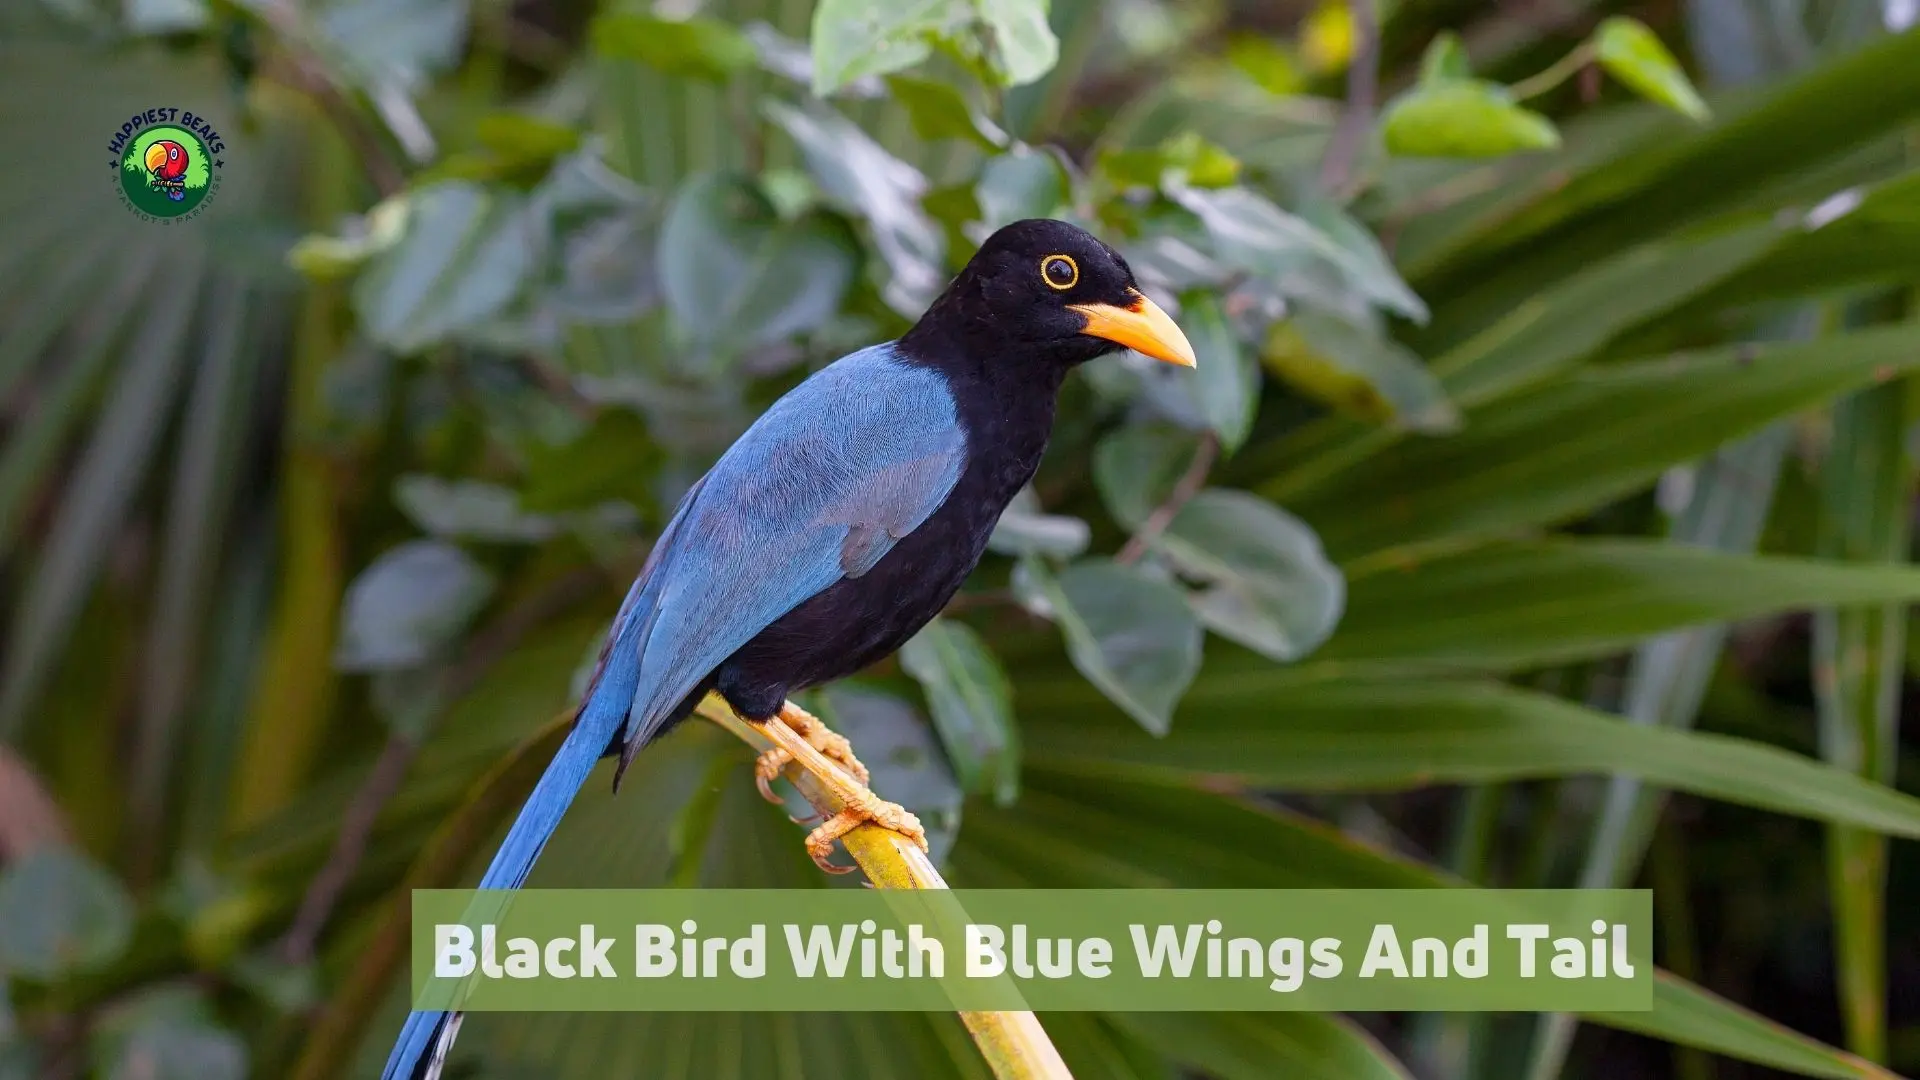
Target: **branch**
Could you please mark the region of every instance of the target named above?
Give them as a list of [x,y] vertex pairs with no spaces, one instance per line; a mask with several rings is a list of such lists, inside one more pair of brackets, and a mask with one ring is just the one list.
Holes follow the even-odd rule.
[[1170,525],[1180,510],[1204,485],[1218,454],[1219,444],[1215,436],[1209,433],[1195,451],[1195,456],[1166,499],[1151,514],[1115,557],[1115,562],[1125,565],[1134,563],[1144,556],[1154,542]]
[[[1072,1080],[1069,1070],[1032,1012],[963,1012],[958,1013],[997,1080]],[[875,887],[894,889],[948,889],[946,883],[925,852],[901,835],[868,822],[843,837],[843,844]],[[754,727],[738,718],[717,695],[709,695],[697,709],[698,714],[738,737],[758,752],[773,748],[771,742]],[[790,764],[785,775],[823,818],[840,812],[840,801],[813,774]]]
[[19,858],[41,847],[66,842],[71,834],[64,817],[54,800],[29,765],[0,743],[0,863]]
[[1349,188],[1362,141],[1372,122],[1377,94],[1378,73],[1379,27],[1371,0],[1351,0],[1350,9],[1355,38],[1355,48],[1347,73],[1348,98],[1345,110],[1337,122],[1322,163],[1321,185],[1329,193],[1338,198]]

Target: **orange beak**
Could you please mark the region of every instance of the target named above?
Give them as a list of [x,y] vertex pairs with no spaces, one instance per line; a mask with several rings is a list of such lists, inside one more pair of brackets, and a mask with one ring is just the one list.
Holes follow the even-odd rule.
[[1084,316],[1088,321],[1081,333],[1111,341],[1161,361],[1189,368],[1196,367],[1196,356],[1186,336],[1162,309],[1136,290],[1130,290],[1133,302],[1125,308],[1107,304],[1070,305],[1070,309]]

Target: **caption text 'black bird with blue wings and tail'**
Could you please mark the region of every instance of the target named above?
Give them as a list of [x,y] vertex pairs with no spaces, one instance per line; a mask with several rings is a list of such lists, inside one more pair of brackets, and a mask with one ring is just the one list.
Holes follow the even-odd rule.
[[[806,846],[822,867],[837,838],[869,820],[926,843],[913,815],[876,797],[845,741],[787,702],[788,694],[854,673],[895,651],[944,608],[978,562],[1002,510],[1035,473],[1050,436],[1059,388],[1072,367],[1125,347],[1188,368],[1196,364],[1191,345],[1173,321],[1139,291],[1123,258],[1085,231],[1060,221],[1027,219],[994,233],[913,328],[899,339],[857,351],[826,366],[776,402],[685,495],[626,596],[570,734],[532,792],[478,887],[518,889],[599,758],[619,755],[615,784],[635,754],[716,691],[736,714],[762,730],[774,745],[755,768],[763,788],[790,760],[834,760],[819,776],[846,808],[808,835]],[[457,1013],[419,1012],[409,1015],[382,1080],[432,1080],[457,1030]]]

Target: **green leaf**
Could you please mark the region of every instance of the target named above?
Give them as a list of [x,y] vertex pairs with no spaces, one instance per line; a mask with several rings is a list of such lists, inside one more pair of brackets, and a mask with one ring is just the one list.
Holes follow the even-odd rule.
[[705,175],[690,179],[675,196],[661,230],[657,256],[662,287],[669,309],[696,346],[725,357],[817,328],[836,313],[853,278],[857,257],[850,237],[833,217],[813,213],[791,222],[782,221],[771,204],[751,184],[729,177]]
[[1619,773],[1636,776],[1651,785],[1815,820],[1853,825],[1899,836],[1920,836],[1920,800],[1797,754],[1748,740],[1630,723],[1551,696],[1493,683],[1362,678],[1309,681],[1299,669],[1248,668],[1245,672],[1199,679],[1183,699],[1172,736],[1154,738],[1119,723],[1096,725],[1067,718],[1099,701],[1085,687],[1021,679],[1023,738],[1031,767],[1183,783],[1201,781],[1294,791],[1390,791],[1440,784]]
[[1269,503],[1244,492],[1215,489],[1200,492],[1185,504],[1155,543],[1182,573],[1206,583],[1206,588],[1191,597],[1194,610],[1209,629],[1277,661],[1294,661],[1319,647],[1340,620],[1345,587],[1340,571],[1328,562],[1309,526]]
[[1077,561],[1055,576],[1036,560],[1028,559],[1019,564],[1021,590],[1030,606],[1060,625],[1076,669],[1149,732],[1163,736],[1171,724],[1173,709],[1199,669],[1203,634],[1180,589],[1135,567],[1100,559]]
[[1017,220],[1056,216],[1069,199],[1068,179],[1058,159],[1050,152],[1021,147],[989,159],[974,190],[983,230],[993,230]]
[[1562,519],[1648,484],[1667,466],[1697,458],[1723,443],[1875,379],[1920,366],[1920,327],[1908,325],[1853,333],[1803,345],[1719,349],[1591,370],[1469,410],[1464,431],[1448,438],[1395,445],[1338,473],[1339,483],[1287,492],[1288,505],[1317,528],[1330,551],[1343,562],[1389,547],[1474,536]]
[[823,97],[863,77],[888,74],[919,64],[931,54],[933,39],[951,36],[966,25],[971,15],[967,4],[950,0],[821,0],[814,10],[811,33],[814,94]]
[[921,684],[934,722],[963,787],[970,792],[989,793],[1004,806],[1017,799],[1019,766],[1018,731],[1012,708],[1012,688],[995,655],[970,627],[953,619],[936,618],[905,644],[899,652],[900,667]]
[[1640,21],[1626,16],[1612,16],[1600,23],[1592,38],[1598,61],[1614,77],[1640,95],[1693,119],[1703,121],[1709,117],[1709,111],[1680,66],[1656,34]]
[[888,153],[862,130],[837,113],[817,108],[806,112],[772,99],[764,105],[768,114],[797,143],[825,197],[845,213],[866,219],[871,228],[873,245],[892,272],[884,290],[885,301],[897,311],[916,318],[946,283],[944,234],[918,203],[927,190],[926,178],[917,169]]
[[1129,529],[1137,529],[1172,492],[1200,452],[1200,440],[1192,434],[1170,426],[1131,424],[1105,437],[1094,448],[1093,479],[1106,507],[1117,522]]
[[651,508],[655,496],[653,478],[665,456],[644,419],[625,409],[605,409],[595,417],[591,427],[567,443],[556,446],[536,444],[530,448],[520,507],[529,513],[542,514],[585,509],[609,500],[623,500],[643,510]]
[[1461,38],[1452,31],[1442,31],[1435,36],[1423,54],[1420,66],[1419,84],[1429,86],[1450,81],[1471,80],[1472,76],[1469,59]]
[[134,918],[133,901],[119,881],[86,855],[70,847],[55,845],[38,848],[8,863],[0,872],[0,967],[10,974],[47,982],[99,969],[121,957],[131,940]]
[[1177,377],[1170,383],[1191,400],[1194,410],[1204,419],[1228,454],[1241,447],[1250,432],[1259,403],[1261,389],[1259,367],[1250,350],[1245,348],[1215,294],[1195,291],[1183,296],[1180,319],[1198,358],[1196,370],[1169,372]]
[[339,670],[357,672],[390,671],[419,666],[456,638],[493,593],[493,577],[457,547],[440,541],[411,541],[382,553],[353,579],[343,599],[340,632],[334,663]]
[[1379,332],[1363,329],[1336,315],[1303,306],[1270,327],[1261,358],[1268,369],[1305,394],[1337,410],[1376,424],[1390,424],[1425,434],[1449,434],[1460,427],[1460,414],[1428,366],[1409,350]]
[[1681,628],[1817,607],[1920,599],[1920,568],[1725,553],[1690,544],[1619,538],[1506,542],[1380,568],[1351,577],[1346,618],[1316,659],[1493,671],[1516,670],[1603,656],[1649,636]]
[[1052,70],[1059,57],[1059,43],[1049,23],[1049,0],[972,0],[988,40],[994,69],[1003,85],[1020,86],[1035,82]]
[[1370,242],[1366,251],[1333,236],[1304,217],[1287,212],[1248,188],[1235,186],[1210,191],[1184,187],[1171,189],[1167,194],[1199,218],[1212,239],[1221,260],[1230,267],[1261,276],[1280,278],[1314,265],[1330,267],[1367,300],[1420,321],[1427,317],[1426,307]]
[[947,82],[915,77],[895,75],[887,78],[886,83],[892,97],[906,112],[916,134],[926,140],[955,139],[970,142],[989,152],[996,151],[1007,145],[1008,137],[996,124],[969,104],[958,88]]
[[844,682],[825,690],[821,704],[821,717],[853,743],[871,771],[871,787],[920,817],[927,830],[931,857],[944,861],[960,829],[963,793],[925,717],[901,697]]
[[465,50],[470,17],[468,0],[343,0],[319,10],[319,27],[334,48],[329,52],[367,84],[395,83],[409,90],[425,82],[429,76],[453,68]]
[[1090,543],[1091,529],[1085,521],[1076,517],[1046,513],[1029,486],[1018,493],[998,520],[989,540],[989,549],[1005,555],[1047,555],[1062,559],[1070,559],[1084,552]]
[[1799,1075],[1834,1080],[1900,1080],[1894,1074],[1860,1057],[1829,1047],[1663,971],[1656,971],[1654,1010],[1647,1012],[1592,1014],[1589,1019],[1617,1029],[1703,1049]]
[[1306,80],[1300,64],[1283,45],[1271,38],[1259,35],[1242,33],[1229,38],[1226,51],[1227,60],[1242,74],[1268,93],[1283,97],[1299,93],[1304,87]]
[[235,1035],[218,1027],[212,1011],[198,992],[176,987],[164,987],[147,991],[114,1009],[91,1034],[90,1050],[97,1073],[106,1080],[245,1080],[249,1058],[244,1043]]
[[1389,153],[1407,157],[1462,158],[1492,158],[1520,152],[1552,149],[1560,146],[1560,137],[1549,118],[1515,103],[1505,87],[1480,80],[1452,79],[1418,84],[1387,104],[1381,119],[1383,141]]
[[127,29],[137,34],[163,35],[189,32],[201,29],[206,24],[208,11],[205,0],[127,0],[124,6],[124,19]]
[[739,30],[724,21],[698,16],[675,20],[641,12],[621,11],[599,15],[591,26],[594,49],[602,56],[639,61],[669,75],[723,81],[756,63],[758,55],[752,43]]
[[448,181],[424,187],[411,195],[404,231],[397,243],[376,255],[354,286],[353,299],[363,330],[383,345],[402,353],[417,352],[501,313],[519,295],[532,274],[540,235],[522,197],[496,192],[467,181]]

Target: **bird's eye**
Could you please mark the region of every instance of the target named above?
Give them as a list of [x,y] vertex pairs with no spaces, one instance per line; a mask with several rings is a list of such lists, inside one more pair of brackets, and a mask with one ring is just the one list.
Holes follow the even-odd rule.
[[1041,267],[1043,279],[1053,289],[1063,291],[1070,289],[1077,283],[1079,272],[1077,264],[1071,256],[1060,254],[1048,255],[1042,260]]

